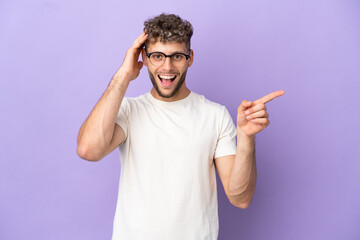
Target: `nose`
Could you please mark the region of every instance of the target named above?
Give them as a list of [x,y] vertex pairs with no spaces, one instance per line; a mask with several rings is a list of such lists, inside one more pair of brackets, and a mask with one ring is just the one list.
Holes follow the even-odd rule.
[[171,62],[171,58],[167,57],[166,56],[165,61],[162,66],[162,68],[164,71],[168,71],[173,69],[173,66]]

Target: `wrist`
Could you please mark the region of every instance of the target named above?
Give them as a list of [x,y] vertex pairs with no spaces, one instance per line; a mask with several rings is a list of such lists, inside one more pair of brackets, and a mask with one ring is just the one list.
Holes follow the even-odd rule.
[[243,141],[245,140],[250,141],[254,141],[255,137],[255,133],[254,135],[250,135],[250,136],[243,132],[241,129],[237,128],[237,138],[242,140]]
[[113,77],[110,83],[111,86],[112,84],[115,88],[117,86],[121,87],[125,87],[127,88],[130,82],[129,78],[125,76],[127,75],[122,73],[117,72]]
[[127,68],[122,65],[117,71],[113,77],[113,79],[115,79],[122,82],[129,82],[134,79],[133,77],[133,73],[127,69]]

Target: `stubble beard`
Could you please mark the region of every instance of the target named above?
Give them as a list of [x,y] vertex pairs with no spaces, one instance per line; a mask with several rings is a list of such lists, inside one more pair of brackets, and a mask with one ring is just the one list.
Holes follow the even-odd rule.
[[169,94],[167,95],[161,92],[161,91],[157,83],[156,82],[154,75],[148,70],[149,76],[154,87],[159,96],[163,98],[170,98],[174,96],[179,90],[183,84],[185,80],[187,72],[187,70],[181,75],[179,80],[173,91]]

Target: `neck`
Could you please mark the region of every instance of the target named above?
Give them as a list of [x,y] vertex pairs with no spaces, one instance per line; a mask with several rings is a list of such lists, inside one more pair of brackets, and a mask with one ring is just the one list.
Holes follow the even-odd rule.
[[189,95],[191,91],[185,86],[185,82],[181,89],[173,96],[169,98],[165,98],[160,96],[157,92],[154,87],[152,88],[150,92],[155,99],[167,102],[171,102],[180,100],[185,98]]

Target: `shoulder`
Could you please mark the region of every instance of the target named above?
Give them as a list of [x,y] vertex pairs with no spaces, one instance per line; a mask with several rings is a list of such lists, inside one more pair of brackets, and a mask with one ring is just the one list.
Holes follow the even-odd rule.
[[219,103],[212,101],[208,99],[203,95],[198,94],[198,93],[193,92],[194,98],[198,105],[202,107],[200,108],[205,108],[205,109],[213,111],[217,113],[222,113],[227,110],[225,106]]
[[124,96],[124,98],[123,98],[120,106],[118,115],[121,113],[125,114],[126,116],[130,116],[135,110],[135,112],[139,110],[139,109],[146,108],[146,103],[144,95],[139,95],[141,96],[133,97],[128,97]]
[[133,108],[148,104],[148,101],[146,97],[146,94],[143,94],[136,97],[124,97],[122,103],[123,104],[128,108]]
[[204,116],[206,116],[208,122],[217,130],[218,134],[228,127],[234,130],[233,125],[233,121],[231,116],[226,106],[208,99],[204,96],[199,94],[194,93],[194,98],[197,103],[196,109],[197,109],[198,114],[204,114]]

